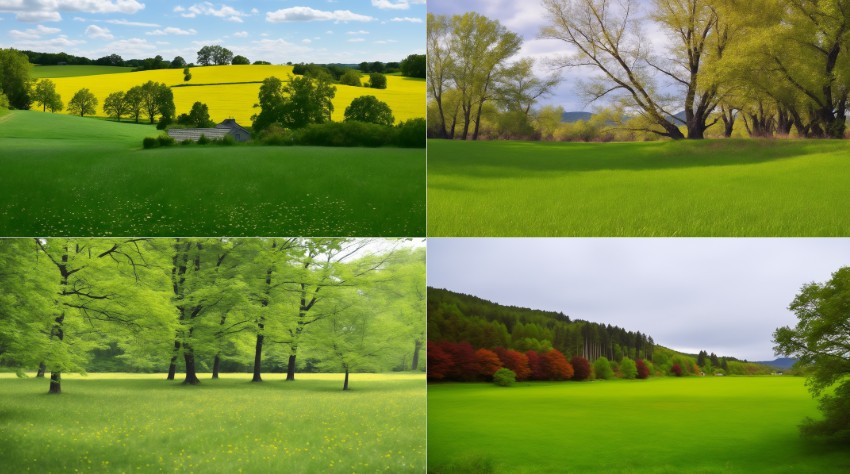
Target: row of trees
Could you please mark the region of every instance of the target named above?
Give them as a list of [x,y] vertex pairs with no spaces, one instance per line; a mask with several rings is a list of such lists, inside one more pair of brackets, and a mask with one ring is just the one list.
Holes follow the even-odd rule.
[[285,362],[288,380],[294,380],[300,354],[325,370],[345,372],[345,389],[349,372],[397,369],[420,370],[419,355],[424,339],[424,250],[407,247],[402,242],[347,239],[9,239],[0,242],[2,296],[0,300],[0,359],[5,365],[51,373],[50,393],[60,393],[62,372],[86,372],[93,350],[114,348],[126,365],[142,370],[167,371],[169,381],[182,368],[186,384],[199,384],[198,370],[210,370],[216,379],[223,360],[230,360],[252,365],[254,382],[262,381],[263,357]]
[[235,64],[233,65],[246,65],[251,63],[245,56],[240,55],[236,55],[228,49],[219,45],[208,45],[201,48],[197,53],[197,64],[202,66]]
[[531,350],[523,352],[498,347],[493,349],[477,348],[467,342],[436,342],[428,340],[428,379],[434,381],[493,381],[500,369],[510,370],[509,376],[515,381],[536,380],[550,380],[554,381],[575,380],[610,379],[615,377],[630,379],[644,379],[649,377],[653,369],[652,363],[641,359],[634,360],[624,357],[621,361],[612,363],[606,357],[599,357],[591,364],[587,358],[577,355],[568,360],[564,354],[554,348],[543,352]]
[[[324,65],[309,63],[301,63],[293,65],[293,74],[327,82],[336,83],[357,87],[365,86],[361,81],[361,72],[351,68],[334,64]],[[371,72],[365,87],[380,89],[386,89],[387,82],[385,74],[377,72]]]

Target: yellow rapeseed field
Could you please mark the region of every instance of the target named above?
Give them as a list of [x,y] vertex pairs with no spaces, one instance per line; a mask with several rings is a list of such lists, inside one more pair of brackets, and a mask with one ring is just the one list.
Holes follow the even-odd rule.
[[[191,67],[192,80],[184,82],[182,69],[172,69],[96,75],[52,78],[61,97],[66,104],[77,90],[85,87],[91,90],[99,101],[97,116],[105,116],[102,107],[105,98],[112,92],[125,91],[134,86],[150,81],[161,82],[173,87],[174,99],[178,114],[187,113],[195,101],[207,103],[212,120],[220,121],[226,118],[234,118],[246,128],[252,123],[250,117],[259,111],[252,106],[257,103],[260,81],[273,75],[285,81],[292,72],[292,66],[260,65]],[[390,106],[397,121],[425,117],[425,82],[421,79],[414,79],[398,76],[387,76],[387,88],[383,90],[336,85],[333,119],[340,122],[343,118],[344,111],[354,98],[365,95],[373,95]],[[362,77],[364,84],[369,76]],[[175,87],[184,84],[188,87]]]

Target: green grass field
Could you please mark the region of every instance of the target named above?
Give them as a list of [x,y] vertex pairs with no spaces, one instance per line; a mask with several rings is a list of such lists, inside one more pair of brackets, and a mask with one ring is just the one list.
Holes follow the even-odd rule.
[[428,141],[428,236],[847,236],[850,232],[850,141],[758,140],[728,140],[634,143],[565,143]]
[[293,383],[282,382],[283,374],[265,375],[263,384],[250,384],[250,374],[229,374],[217,381],[209,380],[209,374],[201,375],[202,385],[188,388],[177,382],[166,382],[164,374],[148,375],[110,374],[63,377],[63,395],[47,395],[46,379],[17,379],[11,374],[0,375],[0,472],[209,472],[226,473],[249,472],[425,472],[425,381],[423,375],[393,375],[351,374],[351,392],[341,391],[342,374],[303,374]]
[[521,383],[508,389],[489,384],[431,384],[428,388],[428,470],[436,473],[455,472],[471,473],[492,471],[502,473],[542,473],[555,472],[750,473],[754,472],[807,473],[847,472],[850,467],[850,449],[801,440],[796,427],[804,416],[818,417],[816,405],[804,387],[802,377],[751,377],[662,378],[645,380],[572,383]]
[[423,149],[236,146],[178,146],[143,151],[141,138],[161,133],[150,126],[35,112],[10,112],[0,116],[0,190],[0,236],[81,236],[90,235],[197,236],[202,235],[235,236],[287,235],[294,236],[418,236],[425,234],[425,158]]
[[128,67],[110,66],[93,66],[87,65],[83,66],[75,65],[53,66],[43,66],[35,65],[31,67],[30,74],[33,79],[48,78],[58,78],[82,76],[90,76],[120,73],[127,73],[132,72],[132,68]]

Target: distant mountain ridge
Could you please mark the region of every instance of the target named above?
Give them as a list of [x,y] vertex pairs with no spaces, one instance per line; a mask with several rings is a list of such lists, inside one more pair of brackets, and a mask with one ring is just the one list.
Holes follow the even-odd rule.
[[792,358],[778,358],[772,361],[758,361],[754,363],[756,363],[772,367],[784,369],[791,369],[798,359]]

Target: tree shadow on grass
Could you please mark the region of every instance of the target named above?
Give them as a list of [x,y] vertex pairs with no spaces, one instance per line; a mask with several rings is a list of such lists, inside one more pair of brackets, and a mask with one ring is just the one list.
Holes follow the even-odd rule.
[[602,171],[637,171],[753,165],[804,156],[809,154],[841,151],[850,152],[850,143],[838,140],[713,139],[715,140],[663,142],[571,143],[496,141],[488,142],[455,142],[429,140],[429,177],[451,176],[477,178],[534,177],[542,174]]

